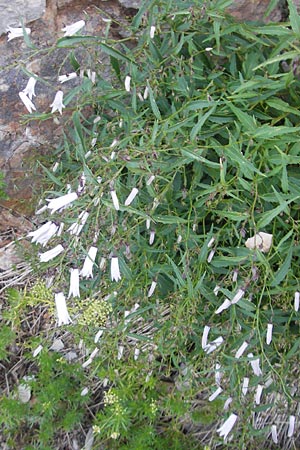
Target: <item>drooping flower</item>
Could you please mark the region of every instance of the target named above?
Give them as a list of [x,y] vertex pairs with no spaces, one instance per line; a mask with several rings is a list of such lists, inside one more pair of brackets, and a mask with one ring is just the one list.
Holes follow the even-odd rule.
[[240,346],[235,355],[235,358],[238,359],[241,357],[248,346],[250,344],[246,341],[245,340],[241,346]]
[[300,299],[300,292],[296,291],[294,295],[294,308],[297,313],[299,309]]
[[207,354],[209,354],[216,350],[223,342],[224,340],[222,336],[220,336],[213,341],[207,344],[206,348],[204,349]]
[[130,92],[130,88],[131,78],[128,74],[125,78],[124,87],[125,85],[125,90],[128,92]]
[[218,363],[216,363],[215,368],[215,381],[218,386],[220,386],[223,373],[220,369],[221,369],[221,365]]
[[54,222],[50,221],[49,221],[43,225],[38,229],[32,232],[28,233],[28,237],[32,237],[31,242],[34,243],[38,243],[42,245],[43,246],[45,246],[48,242],[57,232],[59,228]]
[[217,431],[221,437],[223,437],[225,441],[226,440],[234,425],[238,417],[236,414],[232,413],[229,417]]
[[60,114],[62,114],[62,109],[66,107],[65,106],[63,103],[63,91],[59,90],[56,94],[53,103],[49,106],[52,107],[51,113],[54,113],[55,111],[59,111]]
[[69,231],[71,235],[79,236],[77,235],[79,235],[87,220],[89,216],[89,213],[85,211],[81,212],[78,218],[78,221],[73,223],[68,229],[67,231]]
[[220,289],[220,286],[218,285],[216,285],[213,291],[214,295],[217,296]]
[[244,377],[242,387],[242,394],[245,396],[247,394],[249,383],[249,379],[248,377]]
[[63,29],[62,27],[62,31],[64,31],[64,37],[71,36],[72,36],[75,34],[85,26],[85,22],[84,20],[80,20],[70,25],[66,26]]
[[276,425],[272,425],[271,430],[271,434],[273,442],[276,444],[278,443],[277,427]]
[[73,79],[77,77],[77,73],[75,72],[70,72],[72,73],[68,73],[64,75],[60,75],[58,78],[58,81],[61,83],[65,83],[65,82]]
[[151,284],[150,288],[148,292],[148,298],[150,298],[153,294],[157,285],[157,283],[154,279]]
[[64,251],[64,249],[62,245],[60,244],[50,250],[43,253],[39,254],[39,258],[41,262],[47,262],[59,255],[60,253]]
[[224,302],[222,304],[215,312],[215,314],[220,314],[223,310],[227,309],[231,306],[231,302],[230,300],[226,298]]
[[211,328],[207,325],[205,325],[202,336],[201,345],[202,349],[204,349],[205,350],[207,346],[208,336],[210,329]]
[[68,205],[74,201],[78,198],[78,196],[76,192],[71,192],[69,193],[54,199],[46,199],[49,203],[48,202],[47,208],[51,210],[51,214]]
[[31,101],[23,91],[21,91],[20,93],[19,91],[19,96],[23,103],[26,108],[30,114],[34,111],[32,110],[36,110],[36,108],[32,101]]
[[207,248],[210,248],[213,244],[215,242],[215,238],[213,236],[208,243],[207,246]]
[[270,344],[272,340],[272,334],[273,328],[273,324],[269,323],[267,326],[267,327],[266,344],[269,345],[270,345]]
[[125,206],[129,206],[132,202],[138,193],[139,192],[137,188],[135,186],[131,191],[127,198],[126,198],[125,202]]
[[43,347],[44,346],[40,345],[33,351],[33,357],[35,357],[42,351]]
[[35,77],[30,77],[28,81],[26,86],[22,92],[26,95],[27,95],[30,100],[32,100],[32,97],[35,96],[36,96],[35,91],[35,87],[36,81],[37,81]]
[[85,259],[83,267],[81,271],[80,270],[80,275],[86,278],[93,278],[93,267],[98,249],[96,248],[98,247],[91,246]]
[[79,282],[79,271],[76,267],[76,269],[71,269],[70,272],[70,285],[68,297],[69,299],[71,296],[76,297],[80,297]]
[[155,230],[151,230],[150,233],[149,241],[149,245],[152,245],[154,243],[155,235]]
[[119,211],[119,202],[117,197],[116,192],[115,190],[111,190],[110,192],[112,199],[115,210]]
[[155,34],[156,28],[156,27],[152,25],[150,28],[150,32],[149,35],[150,33],[150,38],[153,39]]
[[209,254],[207,260],[207,261],[209,264],[212,260],[215,253],[215,249],[212,249]]
[[140,352],[139,348],[135,348],[134,353],[134,360],[136,361],[138,359]]
[[87,387],[84,387],[82,390],[80,395],[82,396],[86,396],[88,394],[89,390]]
[[100,329],[96,334],[94,340],[95,345],[97,343],[98,343],[99,340],[103,334],[104,331]]
[[[258,358],[254,358],[256,359],[251,359],[250,362],[251,366],[253,371],[256,376],[261,376],[262,374],[262,372],[260,368],[260,359]],[[247,356],[250,358],[253,358],[253,354],[251,353],[250,352]]]
[[124,346],[123,345],[119,345],[121,346],[118,346],[118,352],[117,359],[120,360],[122,358],[124,350]]
[[[6,30],[6,31],[8,34],[8,41],[10,41],[13,39],[24,36],[24,31],[22,27],[14,27],[8,26]],[[29,28],[25,28],[25,30],[28,35],[31,33],[31,29]]]
[[236,293],[231,301],[231,304],[235,304],[236,303],[243,297],[245,293],[244,289],[238,289],[237,293]]
[[255,398],[255,402],[258,406],[260,404],[262,392],[263,390],[263,386],[259,384],[258,384],[256,389]]
[[295,416],[293,415],[292,414],[289,418],[289,424],[288,433],[288,437],[292,437],[294,433],[295,423]]
[[114,281],[114,280],[117,282],[122,279],[121,278],[119,266],[119,261],[117,256],[112,256],[111,261],[111,280]]
[[146,219],[146,229],[150,230],[148,229],[150,229],[151,221],[150,219]]
[[64,294],[62,292],[58,292],[60,293],[55,294],[55,298],[56,310],[58,321],[58,326],[63,325],[67,325],[72,322],[72,321],[69,315]]
[[223,408],[223,410],[227,411],[228,410],[230,405],[232,402],[233,398],[231,397],[229,397],[225,402]]
[[148,98],[149,92],[149,87],[147,86],[146,85],[143,96],[143,100],[146,100]]
[[220,387],[218,387],[214,393],[210,395],[210,397],[208,399],[209,402],[212,402],[214,400],[222,393],[223,389]]
[[151,185],[155,178],[155,175],[151,175],[147,181],[146,182],[147,187],[148,186]]
[[245,246],[250,249],[258,249],[265,253],[267,253],[270,249],[272,245],[273,235],[268,233],[263,232],[259,232],[252,237],[247,239],[246,243],[245,241]]

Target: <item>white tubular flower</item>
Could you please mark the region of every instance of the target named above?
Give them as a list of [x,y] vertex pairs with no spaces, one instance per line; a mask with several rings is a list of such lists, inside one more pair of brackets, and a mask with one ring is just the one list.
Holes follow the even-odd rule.
[[82,396],[86,396],[88,394],[89,390],[86,386],[85,388],[83,388],[80,395]]
[[236,293],[231,301],[231,304],[235,304],[236,303],[244,296],[245,292],[243,289],[238,289],[237,293]]
[[271,434],[273,442],[276,444],[278,443],[277,427],[276,425],[272,425],[271,430]]
[[64,75],[60,75],[58,78],[58,81],[61,83],[65,83],[65,82],[73,79],[77,77],[77,73],[75,72],[71,72],[73,73],[68,73]]
[[91,246],[89,250],[84,262],[84,264],[82,270],[80,271],[80,275],[86,278],[93,278],[93,267],[98,249],[96,248],[98,247]]
[[220,436],[224,438],[224,442],[227,438],[227,437],[231,431],[238,417],[236,414],[231,414],[227,420],[225,421],[221,427],[217,429],[217,433],[218,432]]
[[294,297],[294,308],[297,313],[299,309],[300,299],[300,292],[296,291]]
[[36,108],[34,104],[32,102],[22,90],[20,93],[19,91],[19,96],[23,103],[26,108],[30,114],[34,111],[32,110],[36,110]]
[[222,344],[224,340],[223,337],[220,336],[210,343],[209,343],[205,349],[205,352],[208,354],[212,353],[215,350]]
[[89,216],[89,213],[85,211],[79,214],[78,221],[73,223],[68,229],[67,231],[69,231],[71,235],[75,235],[77,236],[79,235],[87,220]]
[[121,278],[119,266],[119,262],[118,257],[114,256],[111,259],[111,280],[114,281],[114,280],[117,282],[122,279]]
[[208,335],[210,330],[210,327],[206,325],[204,328],[202,336],[201,345],[202,349],[204,349],[205,350],[207,346]]
[[150,33],[150,38],[153,39],[155,34],[156,28],[155,26],[151,26],[150,28],[150,32],[149,35]]
[[242,387],[242,393],[244,397],[247,393],[249,385],[249,379],[248,377],[244,377]]
[[58,326],[63,325],[67,325],[72,322],[67,309],[66,300],[64,295],[62,292],[55,294],[55,299],[56,309],[58,321]]
[[80,20],[70,25],[66,26],[63,29],[62,27],[62,31],[64,31],[64,37],[71,36],[72,36],[75,34],[85,26],[85,22],[84,20]]
[[255,398],[255,402],[258,406],[260,404],[262,392],[263,390],[263,386],[259,384],[258,383],[256,390]]
[[46,199],[49,203],[48,202],[47,208],[51,210],[51,214],[68,205],[74,201],[78,198],[78,196],[76,192],[72,192],[57,198],[53,199]]
[[244,352],[247,348],[249,344],[247,341],[244,341],[242,345],[240,346],[235,355],[235,358],[238,359],[242,356]]
[[59,111],[60,114],[62,114],[62,109],[66,107],[65,106],[63,103],[63,91],[59,90],[56,94],[53,103],[49,106],[52,107],[51,113],[54,113],[55,111]]
[[223,410],[227,411],[229,408],[230,404],[231,404],[233,399],[231,398],[233,397],[229,397],[225,402],[223,408]]
[[214,295],[217,296],[220,289],[220,286],[218,285],[216,285],[213,291]]
[[220,386],[222,377],[221,366],[219,363],[216,363],[215,368],[215,381],[218,386]]
[[132,202],[138,193],[139,192],[137,188],[133,188],[129,195],[128,196],[125,201],[125,206],[129,206]]
[[77,269],[71,269],[70,272],[70,285],[68,297],[69,299],[71,296],[76,297],[80,297],[79,282],[79,270]]
[[151,185],[155,178],[155,175],[151,175],[147,181],[146,182],[147,187],[148,186]]
[[224,302],[222,304],[215,312],[215,314],[219,314],[223,311],[227,309],[231,306],[231,302],[230,300],[226,298]]
[[110,192],[112,199],[115,210],[118,211],[119,209],[119,205],[118,196],[117,198],[116,192],[115,190],[111,190]]
[[38,229],[32,232],[31,232],[26,236],[31,237],[32,237],[31,242],[40,244],[44,247],[48,242],[57,232],[59,228],[56,224],[50,221],[49,221],[43,225]]
[[42,351],[43,347],[44,346],[40,345],[33,351],[33,357],[35,357]]
[[64,251],[64,249],[62,245],[60,244],[50,250],[40,254],[39,255],[40,262],[47,262],[59,255],[60,253]]
[[209,264],[212,260],[215,253],[215,251],[216,250],[212,249],[209,254],[207,260],[207,261]]
[[150,298],[153,294],[157,285],[157,282],[156,281],[152,281],[150,288],[148,292],[148,298]]
[[222,393],[223,389],[220,387],[218,387],[214,393],[210,395],[210,397],[208,399],[209,403],[210,402],[214,400]]
[[269,345],[270,345],[270,344],[272,340],[272,334],[273,328],[273,324],[269,323],[267,326],[267,327],[266,344]]
[[295,424],[295,417],[296,416],[292,415],[289,417],[289,421],[288,436],[289,438],[293,436],[294,432]]
[[155,230],[151,230],[149,240],[149,245],[152,245],[154,243],[155,235]]
[[120,360],[122,358],[124,350],[124,346],[120,345],[119,347],[118,345],[118,352],[117,359]]
[[94,340],[95,345],[97,343],[98,343],[99,340],[103,334],[104,331],[103,330],[99,330],[96,334]]
[[27,95],[30,100],[32,100],[32,97],[35,96],[36,96],[35,91],[35,87],[36,81],[37,81],[35,77],[30,77],[26,86],[22,92],[26,95]]
[[128,74],[125,78],[124,87],[125,85],[125,90],[128,92],[130,92],[130,88],[131,78]]
[[[250,359],[250,363],[253,371],[256,376],[261,376],[262,374],[262,372],[260,368],[260,359],[258,358],[256,358],[251,360]],[[253,358],[253,355],[254,354],[250,353],[247,355],[249,358]]]
[[135,348],[134,353],[134,360],[136,361],[138,359],[140,352],[141,351],[137,348]]
[[146,86],[144,91],[143,98],[145,101],[147,99],[149,94],[149,90],[148,86]]
[[[8,26],[6,30],[6,31],[8,34],[8,41],[12,41],[11,40],[16,38],[23,37],[24,36],[24,32],[22,27],[14,27]],[[29,28],[25,28],[26,32],[29,35],[31,33],[31,29]]]
[[215,238],[213,236],[208,243],[207,246],[207,248],[210,248],[213,244],[215,242]]
[[146,219],[146,229],[150,230],[148,229],[150,229],[151,221],[150,219]]
[[238,275],[238,271],[236,268],[233,272],[232,279],[233,282],[236,282],[237,280]]

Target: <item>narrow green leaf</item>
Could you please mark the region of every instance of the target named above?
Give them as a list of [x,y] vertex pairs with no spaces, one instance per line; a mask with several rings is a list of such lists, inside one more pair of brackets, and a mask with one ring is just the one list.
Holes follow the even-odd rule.
[[276,217],[282,212],[283,212],[288,205],[298,199],[300,196],[297,196],[288,201],[284,201],[283,203],[279,205],[275,208],[264,213],[260,215],[260,218],[257,223],[257,228],[260,229],[264,228],[267,225]]
[[253,69],[254,71],[260,68],[274,63],[279,62],[286,60],[293,59],[299,57],[299,51],[288,51],[290,52],[283,53],[276,56],[260,64]]
[[300,343],[300,338],[297,338],[292,347],[289,351],[286,356],[286,359],[290,359],[293,356],[298,352],[298,350]]
[[43,165],[40,163],[39,163],[42,168],[52,182],[56,185],[60,187],[63,187],[64,184],[54,175],[54,173],[49,170]]
[[300,37],[300,18],[298,14],[297,9],[293,0],[287,0],[288,5],[289,9],[289,17],[291,26],[294,33],[299,37]]
[[152,110],[154,115],[155,115],[156,119],[161,120],[161,115],[158,107],[154,97],[153,91],[148,82],[147,84],[149,92],[149,97]]
[[66,48],[71,47],[77,44],[82,44],[91,42],[95,42],[99,39],[95,36],[91,36],[85,35],[86,36],[81,36],[73,35],[75,36],[71,36],[63,37],[57,40],[56,47],[59,48]]
[[295,108],[290,106],[290,105],[279,98],[275,98],[273,99],[267,100],[266,103],[271,107],[279,111],[284,112],[290,113],[295,115],[300,116],[300,112],[299,110]]
[[290,268],[292,259],[294,243],[294,241],[292,240],[287,256],[284,262],[276,273],[274,279],[271,284],[272,287],[276,286],[282,282],[280,281],[283,281],[287,274]]
[[257,128],[257,126],[253,118],[248,114],[236,107],[232,104],[230,102],[226,102],[228,107],[229,107],[239,120],[243,126],[245,130],[245,131],[249,131],[254,132]]
[[195,139],[200,132],[202,127],[206,121],[209,117],[209,116],[213,114],[216,108],[216,106],[214,106],[202,116],[199,116],[199,119],[197,123],[193,128],[191,131],[190,135],[190,139],[192,140],[196,140]]

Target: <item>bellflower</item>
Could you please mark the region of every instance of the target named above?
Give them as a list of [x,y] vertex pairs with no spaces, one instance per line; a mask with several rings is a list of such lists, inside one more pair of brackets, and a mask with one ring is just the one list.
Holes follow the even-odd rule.
[[229,417],[217,431],[221,437],[223,437],[225,441],[226,440],[234,425],[238,417],[237,415],[232,413]]
[[65,82],[73,79],[77,77],[77,73],[75,72],[71,72],[73,73],[68,73],[64,75],[60,75],[58,78],[58,81],[61,83],[65,83]]
[[242,345],[240,346],[235,355],[235,358],[238,359],[242,356],[244,352],[247,348],[249,344],[247,341],[244,341]]
[[88,218],[89,214],[88,212],[84,211],[85,212],[81,212],[78,218],[78,222],[74,222],[68,229],[67,231],[69,231],[71,235],[73,235],[78,236],[80,233],[86,222]]
[[229,397],[225,402],[223,408],[223,410],[227,411],[229,408],[230,404],[231,404],[233,399],[231,398],[233,397]]
[[215,350],[222,344],[224,340],[222,336],[220,336],[213,341],[207,344],[206,348],[204,349],[207,354],[209,354],[213,352]]
[[202,349],[204,349],[205,350],[207,346],[207,342],[208,336],[210,329],[210,327],[206,325],[204,328],[202,336],[201,345]]
[[[259,358],[254,358],[256,359],[251,359],[250,362],[251,366],[253,371],[256,376],[261,376],[262,374],[262,372],[260,368],[260,362]],[[249,358],[253,358],[253,355],[254,354],[250,353],[247,355]]]
[[267,327],[266,344],[269,345],[270,345],[270,344],[272,340],[272,334],[273,328],[273,324],[269,323],[268,323]]
[[117,359],[120,360],[122,358],[124,350],[124,346],[120,345],[119,347],[118,345],[118,352]]
[[52,249],[43,253],[39,254],[40,262],[47,262],[59,255],[60,253],[64,251],[64,249],[62,245],[60,244],[58,245]]
[[70,193],[54,199],[46,199],[49,203],[48,202],[47,208],[51,210],[51,214],[52,214],[58,210],[68,205],[78,198],[78,196],[76,192],[70,192]]
[[64,295],[62,292],[55,294],[55,299],[56,309],[58,321],[58,326],[63,325],[67,325],[72,322],[67,309],[66,300]]
[[72,36],[75,34],[85,26],[85,22],[84,20],[80,20],[70,25],[66,26],[63,29],[62,27],[62,31],[64,31],[64,37],[71,36]]
[[231,301],[231,304],[235,304],[236,303],[244,296],[245,292],[243,289],[238,289],[237,293],[236,293]]
[[26,86],[22,92],[26,95],[27,95],[30,100],[32,100],[32,97],[35,96],[36,96],[34,88],[35,88],[36,81],[37,81],[35,77],[30,77]]
[[218,363],[216,363],[215,368],[215,381],[218,386],[220,386],[223,373],[220,369],[221,369],[221,365]]
[[296,291],[294,295],[294,308],[297,313],[299,309],[300,299],[300,292]]
[[80,270],[80,275],[81,275],[86,278],[93,278],[93,267],[98,249],[96,248],[98,247],[91,246],[85,259],[83,267],[81,271]]
[[271,430],[271,434],[273,442],[276,444],[278,443],[277,427],[276,425],[272,425]]
[[33,351],[33,357],[35,357],[42,351],[43,347],[44,346],[40,345]]
[[19,96],[23,103],[26,108],[30,114],[34,111],[32,110],[36,110],[36,108],[32,101],[31,101],[23,91],[21,91],[20,93],[19,91]]
[[259,384],[258,384],[256,389],[255,398],[255,402],[258,406],[260,404],[262,392],[263,390],[263,386]]
[[225,310],[231,306],[231,302],[230,300],[226,298],[224,302],[222,304],[215,312],[215,314],[219,314],[224,310]]
[[293,415],[292,414],[289,418],[289,424],[288,433],[288,437],[292,437],[294,433],[295,423],[295,416]]
[[120,279],[121,280],[118,257],[114,256],[111,259],[111,280],[114,281],[114,279],[117,283]]
[[32,237],[31,243],[38,243],[44,246],[48,243],[48,242],[57,232],[59,228],[56,224],[50,221],[49,221],[43,225],[38,229],[28,234],[28,237]]
[[155,26],[151,26],[150,28],[150,32],[149,35],[150,33],[150,38],[153,39],[155,34],[156,28]]
[[148,298],[150,298],[153,294],[157,285],[157,282],[156,281],[152,281],[150,288],[148,292]]
[[63,103],[63,91],[59,90],[56,94],[53,103],[49,106],[52,107],[51,113],[54,113],[55,111],[59,111],[60,114],[62,114],[62,109],[66,107],[65,106]]
[[155,230],[151,230],[150,233],[149,241],[149,245],[152,245],[154,243],[155,235]]
[[117,197],[116,192],[115,190],[111,190],[110,192],[112,199],[115,210],[119,211],[119,202]]
[[125,206],[129,206],[132,202],[138,193],[138,189],[137,188],[133,188],[132,190],[125,201]]
[[222,393],[223,389],[220,387],[218,387],[214,393],[210,395],[210,397],[208,399],[209,402],[212,402],[214,400]]
[[249,379],[248,377],[244,377],[242,387],[242,393],[244,397],[247,393],[249,385]]
[[[6,30],[6,31],[8,34],[8,41],[10,41],[13,39],[24,36],[24,31],[22,27],[14,27],[8,26]],[[25,28],[25,30],[28,35],[31,33],[31,29],[29,28]]]
[[155,178],[155,175],[151,175],[147,181],[146,182],[147,187],[148,186],[151,185]]
[[79,282],[79,271],[76,267],[76,269],[71,269],[70,272],[70,285],[68,297],[69,299],[71,296],[76,297],[80,297]]
[[130,88],[131,78],[128,74],[125,78],[125,83],[124,81],[125,89],[128,92],[130,92]]

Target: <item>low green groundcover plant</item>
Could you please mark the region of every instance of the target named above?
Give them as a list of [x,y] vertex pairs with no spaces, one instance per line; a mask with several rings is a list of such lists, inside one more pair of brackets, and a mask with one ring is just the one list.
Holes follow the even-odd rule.
[[[237,23],[223,10],[231,2],[171,1],[145,1],[126,29],[126,37],[116,42],[109,37],[110,16],[104,15],[108,30],[105,36],[87,36],[83,23],[75,24],[50,50],[67,54],[60,69],[60,80],[65,82],[56,95],[51,113],[34,112],[29,118],[48,121],[54,115],[66,117],[64,142],[53,154],[53,169],[47,168],[50,186],[37,210],[37,229],[28,236],[34,241],[32,262],[41,278],[30,292],[8,294],[6,324],[0,334],[5,365],[14,360],[13,350],[24,336],[22,356],[24,370],[15,387],[7,390],[0,400],[0,415],[3,431],[9,445],[20,440],[22,449],[75,448],[74,439],[84,449],[158,449],[269,448],[278,445],[286,449],[298,447],[300,428],[298,415],[299,314],[300,106],[299,60],[300,18],[290,1],[290,23],[270,24]],[[30,332],[35,323],[36,308],[40,308],[38,332]],[[22,316],[27,314],[32,319],[26,332]],[[23,28],[27,44],[34,46]],[[33,85],[40,79],[30,73]],[[83,57],[90,54],[89,66]],[[23,95],[25,106],[33,110]]]

